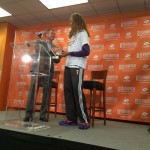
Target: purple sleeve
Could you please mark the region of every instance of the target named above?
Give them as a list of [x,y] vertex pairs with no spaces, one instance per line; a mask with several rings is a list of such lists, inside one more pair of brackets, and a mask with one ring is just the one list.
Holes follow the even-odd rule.
[[71,56],[80,57],[84,57],[89,55],[90,53],[90,48],[88,44],[85,44],[82,46],[82,50],[75,52],[77,51],[71,52],[70,53]]

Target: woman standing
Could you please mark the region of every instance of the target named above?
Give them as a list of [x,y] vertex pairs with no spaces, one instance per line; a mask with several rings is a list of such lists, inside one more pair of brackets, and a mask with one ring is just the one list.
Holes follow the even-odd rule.
[[63,120],[59,122],[59,124],[65,126],[74,125],[78,125],[78,118],[79,120],[79,129],[87,129],[90,127],[89,122],[88,113],[87,115],[86,100],[83,91],[82,87],[82,83],[84,74],[84,70],[86,67],[87,60],[87,56],[90,54],[89,39],[90,35],[87,29],[86,23],[85,22],[81,15],[77,13],[73,13],[70,18],[71,32],[70,30],[69,39],[70,39],[68,48],[68,52],[64,52],[59,56],[61,57],[65,57],[67,56],[65,67],[64,76],[64,92],[66,108],[66,114],[67,120]]

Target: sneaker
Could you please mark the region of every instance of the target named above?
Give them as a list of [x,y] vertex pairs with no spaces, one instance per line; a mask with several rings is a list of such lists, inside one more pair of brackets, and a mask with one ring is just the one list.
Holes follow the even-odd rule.
[[77,121],[64,120],[63,120],[59,122],[59,125],[65,126],[78,125]]
[[25,122],[33,121],[34,120],[30,117],[26,117],[22,120]]
[[90,128],[90,125],[87,123],[80,123],[79,125],[79,129],[85,130],[86,129]]

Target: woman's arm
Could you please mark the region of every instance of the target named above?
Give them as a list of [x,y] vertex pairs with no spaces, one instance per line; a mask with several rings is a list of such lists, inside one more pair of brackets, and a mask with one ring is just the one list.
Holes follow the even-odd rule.
[[89,55],[90,53],[90,48],[88,44],[84,44],[82,47],[82,50],[75,52],[77,51],[71,52],[63,52],[60,56],[59,54],[60,58],[62,57],[65,57],[69,55],[71,56],[78,57],[84,57]]
[[84,44],[82,47],[82,50],[78,51],[70,52],[69,55],[76,57],[84,57],[89,55],[90,53],[90,48],[88,44]]

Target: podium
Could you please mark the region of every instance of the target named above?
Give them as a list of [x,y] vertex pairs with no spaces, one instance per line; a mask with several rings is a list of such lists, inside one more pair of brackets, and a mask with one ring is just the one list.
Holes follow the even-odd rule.
[[[49,54],[49,50],[45,41],[38,40],[36,41],[32,41],[23,43],[11,44],[13,48],[13,55],[12,62],[10,79],[6,109],[5,119],[4,124],[7,126],[12,127],[23,128],[26,130],[31,131],[35,131],[51,127],[47,126],[45,122],[39,120],[40,114],[40,108],[38,108],[35,104],[35,102],[39,100],[40,102],[42,99],[42,91],[40,95],[38,91],[39,84],[43,84],[43,82],[45,78],[49,78],[51,73],[50,71],[51,67],[51,55]],[[32,114],[32,118],[28,122],[24,122],[24,118],[26,113],[26,107],[28,107],[28,111]],[[29,92],[32,99],[30,97],[30,101],[27,101],[29,94]]]

